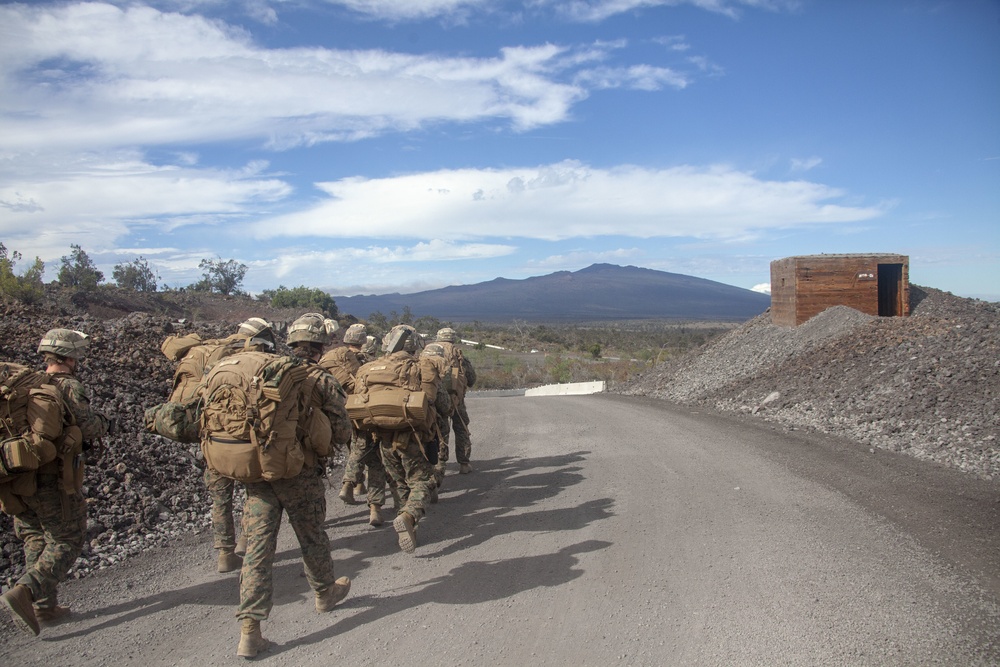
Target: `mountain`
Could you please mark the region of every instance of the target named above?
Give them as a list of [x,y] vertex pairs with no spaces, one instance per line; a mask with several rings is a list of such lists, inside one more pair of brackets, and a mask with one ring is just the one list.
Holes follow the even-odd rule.
[[377,311],[387,315],[394,311],[400,314],[407,306],[415,316],[431,316],[445,321],[468,322],[503,322],[518,319],[535,322],[566,322],[657,319],[727,321],[744,321],[761,313],[770,306],[770,297],[753,291],[695,277],[630,266],[596,264],[575,272],[562,271],[547,275],[519,280],[500,278],[472,285],[455,286],[409,294],[334,296],[340,313],[365,318]]

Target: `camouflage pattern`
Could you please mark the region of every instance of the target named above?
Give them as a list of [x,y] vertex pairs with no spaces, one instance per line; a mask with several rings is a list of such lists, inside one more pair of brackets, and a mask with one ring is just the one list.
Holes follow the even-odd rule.
[[[43,467],[36,476],[37,490],[33,496],[20,498],[27,509],[14,518],[15,533],[24,543],[26,570],[16,583],[26,585],[31,591],[35,606],[40,609],[49,609],[57,605],[57,584],[64,580],[83,548],[86,525],[86,504],[81,491],[65,491],[58,469],[58,460]],[[67,421],[74,421],[82,431],[85,442],[93,442],[107,433],[108,419],[91,408],[89,394],[83,384],[73,375],[66,373],[53,373],[48,375],[60,392],[68,412]]]
[[53,384],[59,388],[67,408],[75,423],[81,430],[83,434],[84,441],[90,443],[104,436],[108,430],[108,420],[104,415],[91,408],[89,392],[79,380],[71,374],[63,373],[51,373],[49,376]]
[[16,583],[26,585],[31,591],[35,606],[40,609],[50,609],[57,605],[57,585],[66,578],[71,568],[82,551],[87,521],[86,506],[82,493],[68,494],[64,492],[59,475],[39,474],[37,478],[37,491],[33,496],[20,498],[28,509],[14,518],[15,535],[24,542],[25,572]]
[[359,483],[364,480],[364,469],[367,468],[367,504],[381,506],[385,503],[386,470],[381,457],[380,447],[374,438],[373,434],[366,432],[359,432],[352,443],[350,455],[345,463],[345,471],[343,477],[343,482]]
[[342,387],[335,377],[330,372],[313,372],[320,370],[314,361],[307,360],[310,369],[311,393],[306,397],[308,406],[320,409],[329,418],[333,434],[332,440],[335,445],[345,445],[350,443],[353,433],[353,429],[345,407],[346,396]]
[[244,510],[244,526],[247,536],[247,547],[240,578],[240,603],[236,616],[240,619],[266,620],[273,605],[273,580],[272,573],[282,512],[286,513],[300,545],[308,583],[314,591],[321,592],[335,583],[334,567],[330,552],[330,542],[324,528],[326,517],[326,491],[319,467],[307,467],[298,476],[288,479],[247,484],[247,500]]
[[341,345],[326,352],[319,360],[319,365],[332,374],[338,381],[347,393],[354,393],[355,376],[363,361],[363,355],[358,351],[346,345]]
[[234,550],[236,545],[236,538],[234,514],[234,495],[237,482],[232,479],[221,475],[210,468],[206,467],[203,478],[211,501],[211,515],[213,538],[213,547],[217,549]]
[[425,507],[436,484],[434,469],[425,456],[416,438],[412,433],[402,431],[381,433],[381,454],[386,471],[395,483],[401,500],[401,506],[397,508],[397,513],[404,511],[412,516],[417,523],[425,515]]

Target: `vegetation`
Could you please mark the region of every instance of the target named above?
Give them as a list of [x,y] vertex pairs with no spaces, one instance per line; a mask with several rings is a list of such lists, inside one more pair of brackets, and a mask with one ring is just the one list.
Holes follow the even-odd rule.
[[248,266],[232,259],[224,261],[219,257],[214,260],[202,259],[199,264],[199,268],[204,272],[201,280],[191,285],[189,289],[196,291],[214,292],[224,295],[242,295],[242,286],[243,280],[248,270]]
[[312,312],[319,312],[330,318],[338,318],[338,309],[334,299],[327,293],[317,288],[309,288],[304,285],[289,289],[282,285],[273,290],[263,290],[260,298],[269,302],[273,308],[298,308]]
[[104,274],[96,266],[80,245],[71,244],[71,255],[61,257],[61,267],[57,277],[59,284],[66,287],[76,288],[85,291],[93,291],[104,279]]
[[113,279],[118,286],[124,289],[140,292],[156,292],[159,277],[145,259],[141,256],[131,262],[114,265],[113,271]]
[[44,288],[41,277],[44,273],[44,263],[37,257],[32,265],[20,275],[15,274],[16,263],[22,259],[21,253],[15,250],[8,251],[4,244],[0,241],[0,297],[16,300],[30,304],[40,302],[44,295]]

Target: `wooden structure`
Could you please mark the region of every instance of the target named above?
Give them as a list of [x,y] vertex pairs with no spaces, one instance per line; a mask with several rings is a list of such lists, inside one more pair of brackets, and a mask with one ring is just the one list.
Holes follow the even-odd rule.
[[908,316],[909,310],[908,256],[892,254],[827,254],[789,257],[771,262],[771,323],[782,326],[797,326],[830,307],[844,305],[871,315],[884,316]]

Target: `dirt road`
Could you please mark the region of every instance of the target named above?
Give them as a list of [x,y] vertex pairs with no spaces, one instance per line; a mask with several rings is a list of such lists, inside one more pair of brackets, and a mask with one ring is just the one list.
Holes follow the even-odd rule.
[[[291,530],[284,526],[277,561],[275,606],[263,634],[277,644],[258,661],[278,665],[720,665],[832,665],[999,664],[1000,651],[1000,485],[910,459],[831,440],[790,436],[756,425],[642,399],[590,396],[541,398],[470,398],[476,471],[469,475],[449,474],[441,499],[417,531],[422,543],[413,557],[399,553],[391,527],[369,528],[365,507],[345,507],[330,490],[328,514],[337,572],[355,580],[351,596],[331,614],[316,615]],[[39,639],[15,632],[6,618],[0,631],[0,665],[236,665],[238,576],[217,574],[207,534],[63,587],[62,597],[77,611],[73,621],[43,630]]]

